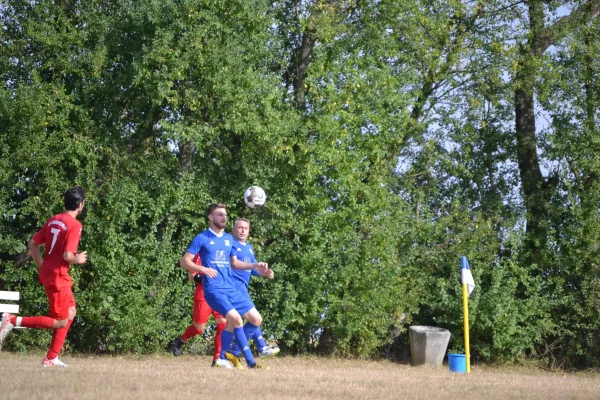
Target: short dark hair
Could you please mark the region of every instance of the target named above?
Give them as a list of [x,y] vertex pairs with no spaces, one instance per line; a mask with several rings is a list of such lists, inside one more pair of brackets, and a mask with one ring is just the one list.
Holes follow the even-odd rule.
[[236,222],[245,222],[249,224],[250,226],[250,222],[247,218],[243,217],[241,217],[235,220],[234,225],[238,223]]
[[225,204],[221,203],[213,203],[207,207],[206,213],[207,217],[212,214],[212,213],[215,209],[220,208],[227,209],[227,207]]
[[85,193],[83,187],[77,186],[67,190],[64,195],[64,206],[66,210],[75,211],[79,206],[85,199]]

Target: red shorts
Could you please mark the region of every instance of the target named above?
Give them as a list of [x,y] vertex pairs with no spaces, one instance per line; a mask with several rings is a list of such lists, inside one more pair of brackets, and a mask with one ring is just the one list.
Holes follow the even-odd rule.
[[195,290],[194,297],[193,323],[202,325],[206,324],[211,314],[212,314],[215,320],[219,318],[224,319],[222,315],[215,311],[209,306],[204,297],[203,285],[197,285]]
[[55,319],[59,320],[63,320],[68,318],[68,311],[70,307],[75,307],[76,305],[74,297],[71,288],[66,288],[62,290],[58,290],[53,287],[45,287],[46,292],[49,302],[49,316]]

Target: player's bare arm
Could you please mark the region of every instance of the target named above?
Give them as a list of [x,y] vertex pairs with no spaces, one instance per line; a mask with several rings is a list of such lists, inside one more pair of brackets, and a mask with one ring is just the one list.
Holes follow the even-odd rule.
[[186,251],[180,262],[180,266],[190,272],[195,274],[200,273],[206,275],[211,278],[216,278],[218,274],[216,270],[199,265],[193,262],[195,255]]
[[43,260],[40,249],[41,245],[39,245],[32,239],[31,239],[28,244],[28,248],[31,255],[38,268],[41,267]]
[[253,263],[248,263],[238,260],[236,256],[232,256],[230,259],[230,263],[233,269],[240,270],[256,270],[260,272],[261,270],[267,273],[268,269],[268,264],[263,262]]
[[87,251],[84,251],[79,253],[65,252],[63,253],[63,257],[65,261],[71,264],[85,264],[87,260]]
[[258,275],[269,279],[274,279],[274,275],[273,270],[269,268],[267,271],[261,270],[262,269],[257,270]]

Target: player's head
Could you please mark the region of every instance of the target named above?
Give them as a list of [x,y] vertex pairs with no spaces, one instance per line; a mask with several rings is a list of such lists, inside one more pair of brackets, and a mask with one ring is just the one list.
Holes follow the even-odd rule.
[[213,224],[217,228],[221,230],[225,228],[227,221],[227,216],[226,205],[221,203],[215,203],[208,206],[207,211],[207,216],[212,226]]
[[72,211],[78,211],[80,214],[83,210],[85,202],[85,193],[83,187],[77,186],[67,190],[64,195],[64,204],[65,210]]
[[248,219],[244,218],[238,218],[235,222],[233,228],[232,233],[235,238],[240,241],[245,242],[249,235],[250,227],[250,223]]

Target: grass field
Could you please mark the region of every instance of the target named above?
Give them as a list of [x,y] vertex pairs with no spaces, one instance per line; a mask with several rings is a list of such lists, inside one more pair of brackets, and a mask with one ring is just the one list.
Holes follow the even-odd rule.
[[470,375],[450,373],[445,367],[438,370],[379,361],[338,360],[329,358],[287,357],[272,359],[267,363],[272,368],[268,371],[245,370],[241,371],[210,368],[210,357],[186,356],[175,358],[169,356],[119,357],[65,356],[64,361],[70,366],[65,369],[41,368],[42,355],[24,355],[2,352],[0,356],[0,399],[130,399],[224,399],[228,398],[253,399],[464,399],[600,399],[600,373],[554,373],[528,368],[506,368],[474,367]]

